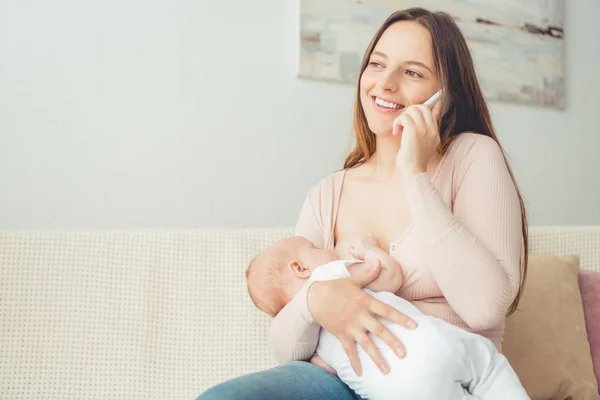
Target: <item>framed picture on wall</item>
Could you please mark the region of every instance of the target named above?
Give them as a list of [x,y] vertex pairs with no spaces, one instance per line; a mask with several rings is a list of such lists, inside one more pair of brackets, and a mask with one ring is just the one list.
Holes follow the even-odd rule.
[[364,52],[377,29],[390,14],[401,9],[418,6],[434,11],[445,11],[453,17],[465,36],[472,53],[482,88],[487,99],[508,102],[563,109],[565,104],[564,53],[564,0],[552,0],[434,0],[411,1],[397,0],[300,0],[300,57],[299,74],[301,78],[356,84]]

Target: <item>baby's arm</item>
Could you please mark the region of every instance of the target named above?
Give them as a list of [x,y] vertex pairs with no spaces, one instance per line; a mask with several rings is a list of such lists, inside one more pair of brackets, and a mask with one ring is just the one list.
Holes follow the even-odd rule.
[[350,253],[355,257],[364,260],[367,265],[381,265],[382,271],[376,279],[365,287],[375,292],[385,291],[395,293],[399,290],[403,282],[403,275],[399,264],[390,254],[378,247],[376,239],[370,235],[355,243],[350,249]]

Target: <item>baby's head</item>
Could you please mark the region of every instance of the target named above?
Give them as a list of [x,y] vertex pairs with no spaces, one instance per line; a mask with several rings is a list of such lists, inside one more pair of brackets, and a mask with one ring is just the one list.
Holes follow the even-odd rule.
[[247,269],[246,274],[249,294],[256,307],[273,317],[287,304],[307,281],[316,267],[337,260],[336,255],[330,251],[316,248],[312,242],[302,237],[296,236],[280,240],[267,248],[255,257],[250,263]]

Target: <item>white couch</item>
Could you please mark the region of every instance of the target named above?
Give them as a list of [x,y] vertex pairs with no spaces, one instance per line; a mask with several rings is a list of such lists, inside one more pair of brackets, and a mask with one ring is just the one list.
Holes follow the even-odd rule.
[[[5,232],[0,235],[0,399],[193,399],[206,388],[229,378],[275,365],[265,341],[269,318],[255,310],[247,295],[244,279],[245,265],[256,253],[273,241],[291,234],[291,229],[230,230],[182,230],[70,232]],[[581,268],[600,269],[600,226],[561,228],[531,228],[531,253],[575,254],[581,255]]]

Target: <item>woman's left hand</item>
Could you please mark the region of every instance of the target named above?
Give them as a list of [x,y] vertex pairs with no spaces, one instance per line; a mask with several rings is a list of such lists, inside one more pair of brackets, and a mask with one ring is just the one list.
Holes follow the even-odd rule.
[[393,136],[402,135],[401,140],[401,146],[396,157],[396,167],[401,170],[405,177],[408,178],[427,171],[427,166],[429,161],[434,154],[440,143],[440,139],[438,123],[441,107],[441,102],[437,102],[432,111],[427,105],[414,105],[410,106],[394,121],[393,130]]

